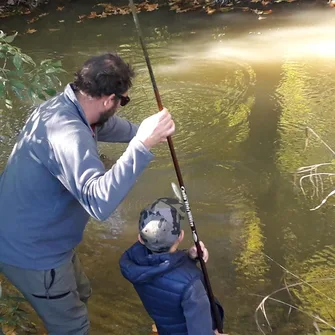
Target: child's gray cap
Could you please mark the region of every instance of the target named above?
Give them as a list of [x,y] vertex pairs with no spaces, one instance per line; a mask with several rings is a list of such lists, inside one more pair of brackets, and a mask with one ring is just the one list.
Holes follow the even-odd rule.
[[139,220],[139,232],[142,239],[148,249],[156,253],[167,252],[179,237],[181,229],[181,221],[185,216],[185,205],[173,198],[160,198],[153,203],[142,210]]

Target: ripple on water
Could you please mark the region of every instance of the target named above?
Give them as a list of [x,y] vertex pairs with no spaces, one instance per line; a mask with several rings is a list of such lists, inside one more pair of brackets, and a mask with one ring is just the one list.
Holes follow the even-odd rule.
[[[251,67],[238,63],[231,63],[208,60],[204,58],[197,59],[169,58],[162,51],[154,54],[151,60],[157,83],[164,104],[172,113],[177,129],[173,138],[176,149],[182,159],[193,160],[200,156],[202,160],[214,158],[223,153],[233,145],[243,140],[247,134],[248,127],[247,118],[254,101],[253,97],[249,90],[254,84],[254,73]],[[151,84],[147,69],[142,61],[135,61],[134,65],[138,74],[135,80],[135,85],[131,92],[133,104],[123,111],[123,115],[132,119],[135,114],[137,123],[157,108]],[[169,164],[169,152],[164,148],[157,148],[155,152],[160,159],[162,166]]]

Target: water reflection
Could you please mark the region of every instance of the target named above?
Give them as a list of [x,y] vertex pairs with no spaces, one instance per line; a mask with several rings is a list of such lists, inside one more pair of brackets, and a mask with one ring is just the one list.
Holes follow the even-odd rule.
[[[335,275],[334,267],[335,253],[335,245],[327,245],[321,250],[317,252],[300,265],[299,274],[301,281],[308,282],[310,285],[302,284],[293,289],[295,296],[300,300],[302,308],[309,313],[322,316],[324,320],[331,324],[335,327],[335,299],[334,301],[335,291],[334,281]],[[320,328],[326,328],[321,322],[320,324]]]

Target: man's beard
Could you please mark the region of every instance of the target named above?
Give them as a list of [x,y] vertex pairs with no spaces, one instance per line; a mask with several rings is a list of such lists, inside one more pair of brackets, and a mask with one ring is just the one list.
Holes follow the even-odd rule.
[[102,126],[116,113],[117,109],[118,108],[113,107],[107,111],[101,112],[98,121],[94,124],[97,126]]

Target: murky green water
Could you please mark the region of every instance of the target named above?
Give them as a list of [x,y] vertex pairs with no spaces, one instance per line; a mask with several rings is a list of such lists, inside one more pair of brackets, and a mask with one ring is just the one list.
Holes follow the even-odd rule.
[[[334,211],[331,200],[318,211],[311,211],[333,188],[331,179],[317,180],[304,179],[305,198],[300,188],[294,185],[294,172],[302,166],[333,161],[333,154],[312,134],[305,151],[305,126],[309,126],[335,150],[334,92],[335,88],[335,38],[333,33],[334,13],[330,10],[315,10],[292,5],[288,11],[282,11],[263,20],[257,20],[257,16],[241,13],[206,16],[196,13],[180,15],[164,10],[141,14],[140,19],[164,105],[172,111],[178,130],[173,138],[200,238],[205,242],[211,252],[208,268],[214,291],[224,304],[226,312],[226,333],[245,335],[258,334],[254,312],[264,296],[291,284],[310,281],[313,288],[306,284],[293,287],[290,296],[285,290],[271,297],[293,305],[302,313],[279,302],[267,300],[265,305],[273,334],[311,334],[315,332],[312,315],[316,315],[335,326]],[[122,252],[136,240],[138,215],[141,208],[159,196],[171,196],[170,182],[176,179],[167,144],[155,150],[156,158],[112,217],[102,224],[92,220],[87,229],[84,241],[79,248],[82,261],[91,280],[94,292],[90,305],[92,334],[150,334],[151,323],[131,286],[119,273],[118,260]],[[61,11],[57,11],[30,25],[22,17],[1,21],[1,29],[8,31],[14,29],[24,32],[29,28],[37,29],[36,33],[17,38],[17,42],[22,49],[40,59],[54,57],[61,59],[69,74],[63,77],[64,83],[71,80],[72,74],[88,56],[114,49],[134,65],[138,75],[131,93],[132,103],[119,113],[137,123],[157,109],[143,56],[137,38],[131,16],[115,16],[76,23],[78,16],[90,13],[92,5],[75,3]],[[17,108],[1,115],[0,166],[4,166],[15,137],[27,116],[27,111]],[[107,156],[106,165],[112,164],[124,150],[124,145],[102,145],[101,152]],[[258,319],[266,335],[271,331],[259,312]],[[185,223],[186,237],[183,247],[191,245],[190,229]],[[333,171],[330,166],[319,171]],[[286,273],[276,262],[292,273]]]

